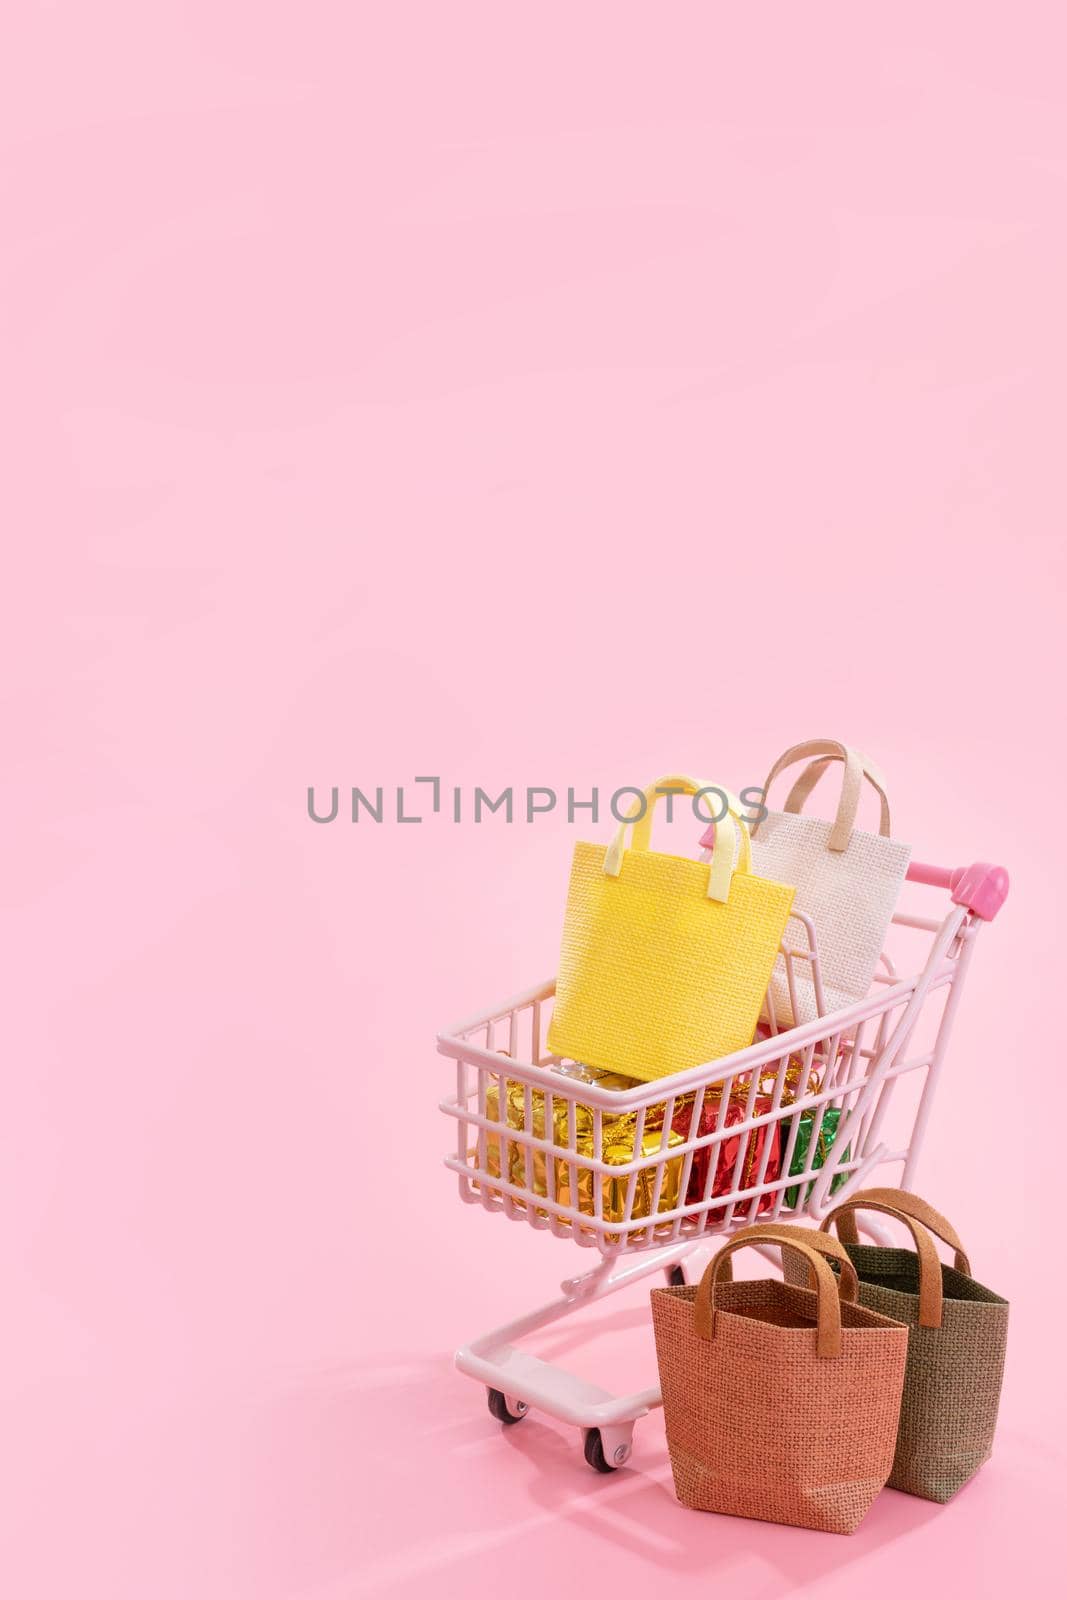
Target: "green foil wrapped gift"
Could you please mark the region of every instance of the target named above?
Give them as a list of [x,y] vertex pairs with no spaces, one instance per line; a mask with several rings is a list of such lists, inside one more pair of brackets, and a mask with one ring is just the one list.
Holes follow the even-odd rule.
[[[818,1115],[818,1108],[801,1114],[798,1119],[797,1134],[788,1176],[801,1175],[805,1170],[815,1119]],[[835,1139],[841,1114],[840,1109],[831,1107],[823,1112],[812,1166],[813,1170],[821,1168],[825,1163]],[[809,1200],[814,1183],[810,1182],[803,1203],[800,1198],[801,1184],[791,1185],[785,1192],[785,1207],[796,1209]],[[842,1171],[832,1179],[830,1189],[831,1194],[837,1191],[850,1175]],[[788,1131],[783,1128],[783,1148],[788,1140]],[[849,1152],[846,1148],[843,1159],[849,1159]]]

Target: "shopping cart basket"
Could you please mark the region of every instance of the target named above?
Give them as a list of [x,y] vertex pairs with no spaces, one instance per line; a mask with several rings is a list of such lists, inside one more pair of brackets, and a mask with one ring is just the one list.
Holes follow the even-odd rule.
[[[546,983],[438,1035],[438,1050],[456,1061],[455,1095],[440,1106],[457,1124],[457,1146],[445,1163],[457,1174],[461,1199],[600,1253],[592,1269],[562,1283],[562,1297],[460,1348],[457,1367],[487,1386],[491,1413],[503,1423],[517,1423],[532,1406],[583,1430],[586,1460],[599,1471],[612,1471],[630,1457],[634,1422],[662,1402],[658,1387],[617,1396],[521,1349],[517,1341],[652,1273],[663,1271],[671,1282],[690,1282],[720,1238],[753,1221],[806,1217],[817,1221],[888,1163],[903,1164],[897,1182],[911,1189],[946,1045],[980,925],[994,917],[1008,892],[1007,872],[984,862],[956,871],[912,862],[907,881],[949,891],[952,904],[942,920],[897,911],[870,995],[845,1009],[824,1016],[816,932],[808,917],[792,917],[780,954],[795,1007],[796,979],[802,969],[813,984],[819,1017],[783,1032],[777,1030],[769,993],[762,1038],[728,1057],[619,1092],[572,1076],[575,1065],[547,1051],[545,1037],[555,985]],[[605,1146],[604,1131],[630,1118],[632,1160]],[[866,1223],[873,1238],[885,1241],[878,1224]],[[833,1123],[832,1143],[819,1139]]]

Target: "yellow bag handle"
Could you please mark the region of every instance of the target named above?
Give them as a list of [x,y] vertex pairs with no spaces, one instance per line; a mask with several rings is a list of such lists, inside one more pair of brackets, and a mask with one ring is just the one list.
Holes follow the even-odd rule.
[[[728,901],[731,881],[735,872],[749,873],[751,862],[750,839],[740,800],[729,791],[717,785],[705,784],[685,775],[669,775],[659,779],[644,791],[639,813],[637,804],[621,824],[605,855],[604,870],[607,875],[618,876],[621,869],[627,828],[633,826],[631,849],[644,853],[650,849],[653,810],[658,800],[668,793],[681,793],[702,799],[707,807],[710,820],[716,823],[715,845],[709,870],[707,898],[723,903]],[[715,821],[708,798],[713,793],[724,796],[728,809],[722,820]]]

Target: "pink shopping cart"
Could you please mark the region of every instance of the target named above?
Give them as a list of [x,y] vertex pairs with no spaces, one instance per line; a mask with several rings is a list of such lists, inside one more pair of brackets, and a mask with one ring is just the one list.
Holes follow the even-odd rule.
[[[845,1009],[824,1016],[816,931],[804,915],[791,918],[780,956],[794,1005],[798,976],[811,979],[820,1016],[782,1033],[777,1030],[769,991],[763,1038],[725,1058],[623,1092],[575,1077],[575,1065],[547,1051],[545,1039],[555,985],[550,981],[439,1034],[438,1050],[456,1062],[455,1092],[440,1108],[456,1122],[457,1144],[447,1159],[464,1201],[597,1252],[593,1268],[562,1283],[561,1297],[463,1346],[455,1355],[458,1369],[487,1386],[490,1412],[504,1424],[516,1423],[533,1407],[582,1430],[586,1460],[598,1471],[613,1471],[631,1456],[634,1423],[662,1402],[658,1386],[618,1396],[522,1349],[523,1338],[652,1273],[665,1272],[670,1282],[691,1281],[724,1236],[756,1220],[819,1218],[884,1167],[896,1163],[899,1172],[879,1179],[911,1188],[951,1027],[981,924],[993,919],[1008,893],[1005,869],[981,863],[956,871],[912,862],[907,881],[948,892],[950,907],[941,919],[898,910],[869,996]],[[622,1117],[630,1131],[629,1160],[604,1140]],[[870,1236],[885,1241],[877,1224],[869,1223]]]

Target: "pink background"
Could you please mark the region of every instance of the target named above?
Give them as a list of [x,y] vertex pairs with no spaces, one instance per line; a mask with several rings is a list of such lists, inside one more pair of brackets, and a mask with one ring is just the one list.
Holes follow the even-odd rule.
[[[336,1600],[349,1596],[602,1591],[842,1596],[1024,1589],[1059,1561],[1063,1418],[1054,1312],[1063,1277],[1049,1222],[1064,1141],[1051,1017],[1059,991],[1063,664],[1062,409],[1067,160],[1058,8],[1042,6],[190,4],[70,0],[9,15],[2,72],[7,658],[6,1081],[0,1173],[5,1271],[1,1573],[18,1600]],[[983,941],[930,1132],[922,1187],[959,1222],[981,1276],[1013,1299],[1012,1347],[996,1458],[947,1509],[887,1492],[852,1541],[685,1513],[673,1501],[660,1421],[639,1428],[633,1471],[595,1479],[571,1434],[535,1417],[502,1436],[476,1387],[449,1370],[453,1346],[551,1294],[578,1252],[455,1202],[435,1030],[552,972],[570,846],[590,825],[311,825],[305,787],[411,783],[615,786],[674,768],[755,784],[783,744],[816,733],[852,739],[889,772],[896,832],[930,860],[1004,859],[1014,874],[1009,907]],[[652,1361],[641,1295],[600,1315],[604,1372]]]

